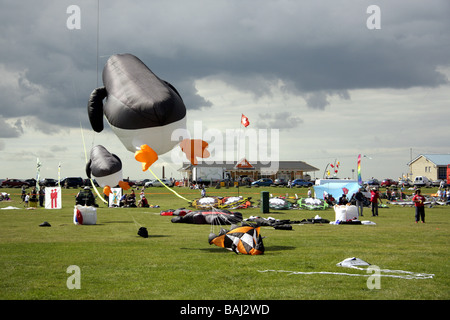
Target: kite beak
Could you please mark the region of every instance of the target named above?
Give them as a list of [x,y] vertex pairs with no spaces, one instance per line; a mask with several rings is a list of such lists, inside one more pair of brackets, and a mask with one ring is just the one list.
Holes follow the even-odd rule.
[[110,193],[111,193],[111,189],[110,186],[105,186],[103,189],[103,193],[109,197]]
[[185,139],[181,141],[180,145],[181,149],[186,155],[187,159],[189,159],[191,163],[191,164],[196,165],[198,164],[197,157],[203,158],[207,158],[211,155],[210,154],[208,150],[207,151],[208,143],[200,139]]
[[156,152],[151,148],[147,145],[142,145],[140,150],[136,151],[135,154],[135,159],[140,162],[142,163],[142,169],[143,171],[147,171],[152,164],[156,161],[158,160],[158,156]]

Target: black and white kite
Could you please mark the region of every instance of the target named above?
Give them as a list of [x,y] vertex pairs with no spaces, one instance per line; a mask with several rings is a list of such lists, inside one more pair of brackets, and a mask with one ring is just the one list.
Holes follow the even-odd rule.
[[111,186],[114,187],[118,185],[127,191],[130,187],[128,183],[123,181],[122,163],[119,157],[111,153],[102,145],[98,145],[91,148],[90,159],[86,165],[86,174],[90,179],[94,178],[100,186],[104,188],[104,193],[109,195]]
[[[90,122],[94,131],[100,132],[104,129],[103,120],[104,116],[115,134],[120,140],[127,150],[135,153],[135,159],[142,163],[144,172],[158,159],[158,155],[166,154],[180,142],[172,138],[172,134],[176,129],[186,129],[186,108],[180,95],[174,86],[158,77],[138,58],[131,54],[117,54],[111,56],[107,61],[102,74],[104,86],[95,89],[90,96],[87,109]],[[190,139],[184,139],[181,144],[188,159],[195,159],[196,156],[203,157],[209,156],[209,152],[205,150],[208,144],[202,140],[195,144],[195,148],[191,148]]]

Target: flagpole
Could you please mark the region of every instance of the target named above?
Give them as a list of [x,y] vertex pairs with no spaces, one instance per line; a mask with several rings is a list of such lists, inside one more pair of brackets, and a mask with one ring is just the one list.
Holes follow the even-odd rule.
[[[242,134],[245,129],[249,124],[248,118],[243,114],[241,114],[241,125],[245,126],[243,131],[241,127],[240,130],[238,145],[238,149],[240,152],[240,142],[242,135]],[[246,147],[244,142],[244,158],[247,162],[246,155]],[[239,181],[238,179],[238,197],[240,193],[240,188]],[[240,161],[240,159],[236,161],[236,165],[238,165],[237,161]],[[245,139],[245,134],[244,137]]]
[[60,177],[61,169],[61,164],[59,161],[58,168],[58,187],[62,187],[60,185],[60,179],[61,181]]
[[[238,139],[237,152],[236,157],[235,166],[237,166],[239,159],[240,146],[240,142],[242,134],[242,129],[239,125],[239,135]],[[238,198],[240,195],[240,191],[239,180],[238,183]],[[243,114],[241,116],[241,123],[242,125],[242,120]]]
[[36,191],[39,192],[40,188],[39,184],[40,172],[41,164],[39,160],[39,158],[37,158],[37,167],[36,171],[37,169],[36,176]]

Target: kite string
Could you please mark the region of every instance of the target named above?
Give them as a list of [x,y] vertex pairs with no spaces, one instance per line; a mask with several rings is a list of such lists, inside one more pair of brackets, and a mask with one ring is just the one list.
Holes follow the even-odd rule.
[[142,225],[136,221],[136,220],[133,215],[130,214],[130,215],[132,218],[136,227],[136,229],[140,229],[138,228],[142,227]]
[[[386,277],[406,279],[430,279],[434,277],[434,274],[414,273],[414,272],[399,270],[380,269],[379,272],[396,273],[401,273],[408,274],[403,276],[401,275],[381,274],[377,275],[381,277]],[[365,275],[348,273],[332,272],[321,271],[317,272],[299,272],[295,271],[277,270],[257,270],[261,273],[268,272],[280,272],[289,273],[289,275],[302,275],[321,274],[336,275],[353,276],[357,276],[368,277],[372,275]],[[365,271],[366,269],[353,266],[349,268],[352,268]]]
[[[418,273],[413,272],[409,271],[400,270],[380,269],[378,270],[381,272],[390,273],[394,273],[405,274],[410,275],[405,277],[411,277],[411,279],[428,278],[433,278],[434,274]],[[365,271],[368,269],[358,267],[356,266],[352,266],[349,268],[353,268],[359,270]],[[402,277],[400,276],[392,276],[395,277]],[[387,276],[389,275],[384,275]]]
[[[211,224],[211,233],[215,233],[216,220],[217,220],[218,233],[220,233],[220,232],[222,225],[221,221],[218,215],[216,215],[217,219],[214,219],[213,220]],[[212,205],[210,205],[211,209],[214,210],[219,210],[216,208]]]
[[186,201],[191,202],[191,200],[189,200],[179,194],[174,190],[169,188],[165,183],[163,183],[151,169],[150,167],[149,169],[148,169],[159,182],[170,191],[180,198]]
[[[82,126],[80,120],[80,129],[82,137],[83,145],[84,149],[85,159],[86,163],[88,163],[86,147],[84,137]],[[93,182],[92,178],[90,178],[90,181],[93,188],[98,196],[103,202],[107,204],[108,203],[99,193]]]

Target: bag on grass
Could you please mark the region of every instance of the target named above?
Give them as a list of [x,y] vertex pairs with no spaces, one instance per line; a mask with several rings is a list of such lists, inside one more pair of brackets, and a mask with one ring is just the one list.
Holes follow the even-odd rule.
[[138,235],[145,238],[148,238],[148,232],[147,228],[143,227],[140,227],[138,231]]

